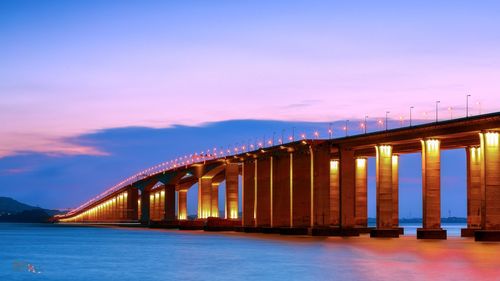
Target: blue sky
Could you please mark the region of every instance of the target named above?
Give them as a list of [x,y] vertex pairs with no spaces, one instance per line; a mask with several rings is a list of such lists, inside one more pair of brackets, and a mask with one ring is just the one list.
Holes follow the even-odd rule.
[[[32,203],[54,208],[71,207],[133,173],[175,155],[202,149],[216,142],[226,145],[241,141],[246,135],[272,134],[274,122],[330,122],[348,119],[359,120],[368,115],[371,123],[384,118],[385,111],[390,111],[389,118],[408,124],[409,106],[414,106],[413,118],[429,121],[433,119],[435,101],[440,100],[439,113],[441,120],[465,115],[465,96],[470,93],[470,113],[475,114],[497,111],[500,106],[500,64],[499,1],[175,1],[5,0],[0,2],[0,193]],[[449,185],[458,187],[447,191],[451,199],[462,194],[458,189],[465,182],[450,175]],[[410,171],[418,171],[420,164],[408,157]],[[257,120],[240,123],[237,132],[229,120]],[[404,204],[416,214],[419,205]],[[163,134],[175,136],[177,142],[162,138]],[[449,163],[460,163],[464,156],[458,152],[456,160]],[[205,139],[186,139],[204,133]],[[408,174],[408,181],[413,182],[418,175]]]

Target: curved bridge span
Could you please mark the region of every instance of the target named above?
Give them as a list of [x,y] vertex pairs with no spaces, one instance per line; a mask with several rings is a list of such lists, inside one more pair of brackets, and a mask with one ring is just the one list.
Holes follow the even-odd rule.
[[[232,152],[214,151],[159,164],[128,178],[65,215],[56,217],[62,223],[106,223],[139,222],[145,225],[185,228],[236,229],[244,231],[278,232],[283,234],[352,235],[367,232],[373,237],[398,237],[402,231],[398,224],[399,156],[408,153],[422,153],[422,191],[423,225],[417,232],[417,238],[446,239],[446,230],[441,228],[441,197],[447,195],[441,193],[440,160],[441,151],[448,149],[465,149],[467,157],[467,228],[462,230],[462,236],[475,236],[477,240],[500,240],[500,112],[478,116],[333,139],[312,140],[306,139],[269,147],[242,147]],[[370,156],[376,158],[376,196],[377,222],[375,228],[367,228],[367,160]],[[187,190],[197,183],[198,187],[197,219],[189,221],[187,211]],[[219,218],[219,184],[225,181],[225,208],[223,218]]]

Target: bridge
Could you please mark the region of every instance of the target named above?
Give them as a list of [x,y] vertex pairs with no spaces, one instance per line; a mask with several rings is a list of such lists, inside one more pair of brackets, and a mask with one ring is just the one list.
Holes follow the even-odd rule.
[[[225,230],[230,229],[248,232],[321,235],[326,236],[356,236],[360,233],[370,233],[370,237],[399,237],[404,231],[398,224],[399,155],[411,153],[422,153],[422,197],[423,219],[422,227],[417,230],[417,239],[446,239],[447,233],[441,226],[441,196],[447,196],[441,193],[441,151],[449,149],[465,149],[467,158],[467,227],[461,231],[462,236],[472,236],[478,241],[500,241],[500,112],[477,116],[332,139],[303,139],[266,147],[261,144],[237,148],[232,151],[207,151],[160,164],[143,171],[127,179],[68,213],[57,218],[60,223],[116,223],[139,222],[144,225],[185,229]],[[376,158],[376,227],[369,228],[367,222],[367,160],[370,156]],[[187,206],[187,190],[198,183],[197,219],[188,219]],[[225,204],[224,217],[219,218],[219,184],[225,180]],[[242,202],[240,211],[239,200],[240,196]]]

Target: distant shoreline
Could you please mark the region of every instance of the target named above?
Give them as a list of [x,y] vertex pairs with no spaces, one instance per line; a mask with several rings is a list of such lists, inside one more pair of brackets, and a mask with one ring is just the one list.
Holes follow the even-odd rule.
[[[441,223],[467,223],[467,218],[461,217],[449,217],[445,218],[441,218]],[[399,223],[422,223],[422,218],[400,218],[399,221]],[[368,223],[376,223],[376,218],[368,218]]]

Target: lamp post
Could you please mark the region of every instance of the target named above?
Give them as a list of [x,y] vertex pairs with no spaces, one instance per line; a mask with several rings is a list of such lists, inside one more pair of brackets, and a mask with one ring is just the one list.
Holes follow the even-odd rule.
[[332,137],[332,132],[333,134],[332,127],[332,123],[329,123],[329,130],[328,128],[329,139],[333,138]]
[[388,128],[388,115],[390,112],[391,111],[386,111],[385,120],[385,129],[387,132]]
[[345,135],[347,138],[348,134],[348,124],[349,120],[346,120],[345,125]]
[[453,118],[453,108],[450,106],[448,109],[450,113],[450,120],[454,119]]
[[410,109],[410,113],[409,120],[410,118],[410,123],[409,124],[411,128],[412,125],[412,110],[414,107],[415,106],[411,106]]
[[440,102],[441,101],[436,101],[436,113],[435,111],[436,119],[436,124],[438,121],[438,105]]
[[366,115],[365,114],[364,125],[364,132],[366,135],[367,131],[367,120],[368,116]]
[[292,142],[294,142],[295,138],[294,131],[295,133],[295,127],[292,127]]
[[469,116],[469,97],[471,97],[470,93],[469,95],[468,93],[466,96],[466,118],[470,117]]

